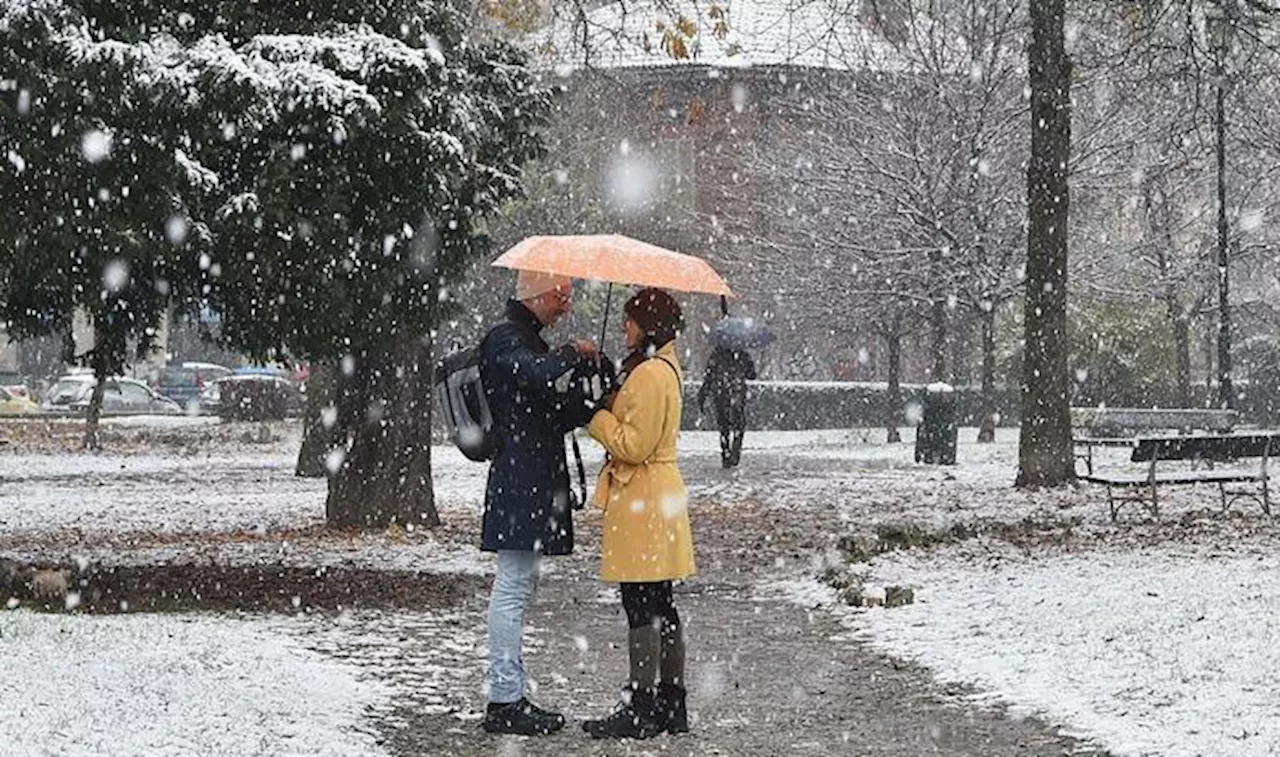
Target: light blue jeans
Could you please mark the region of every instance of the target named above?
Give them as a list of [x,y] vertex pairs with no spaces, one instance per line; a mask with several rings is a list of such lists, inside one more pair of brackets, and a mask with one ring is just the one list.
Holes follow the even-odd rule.
[[525,610],[535,595],[539,578],[541,554],[532,551],[502,550],[497,552],[497,570],[490,598],[488,616],[489,667],[488,672],[488,700],[492,703],[508,703],[517,701],[525,695],[526,677],[522,655],[522,643]]

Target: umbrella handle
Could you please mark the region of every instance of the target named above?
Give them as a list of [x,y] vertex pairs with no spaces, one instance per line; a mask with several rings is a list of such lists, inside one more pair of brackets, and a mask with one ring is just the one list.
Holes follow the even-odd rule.
[[607,327],[611,306],[611,299],[613,287],[613,283],[609,283],[608,287],[603,321],[601,327],[601,334],[599,344],[601,352],[603,352]]
[[722,315],[727,317],[729,314],[727,299],[726,295],[720,295],[719,302],[720,300],[720,307]]

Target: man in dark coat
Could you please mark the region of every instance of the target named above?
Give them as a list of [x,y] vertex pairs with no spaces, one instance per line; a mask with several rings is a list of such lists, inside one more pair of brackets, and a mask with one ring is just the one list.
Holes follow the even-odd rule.
[[483,725],[486,732],[537,735],[555,732],[564,726],[564,717],[533,705],[525,696],[525,673],[521,649],[525,609],[536,591],[541,556],[569,554],[573,547],[572,498],[565,451],[565,434],[589,421],[593,410],[578,381],[596,366],[597,346],[582,340],[552,352],[540,333],[572,309],[572,280],[563,277],[520,271],[515,298],[507,304],[506,319],[490,331],[481,344],[481,373],[499,446],[489,472],[484,508],[481,549],[497,553],[497,569],[489,605],[489,703]]
[[720,438],[722,467],[729,468],[739,465],[746,423],[746,381],[756,379],[756,369],[751,357],[744,351],[718,346],[713,349],[709,359],[706,373],[698,394],[699,409],[705,412],[705,401],[709,395],[713,401]]

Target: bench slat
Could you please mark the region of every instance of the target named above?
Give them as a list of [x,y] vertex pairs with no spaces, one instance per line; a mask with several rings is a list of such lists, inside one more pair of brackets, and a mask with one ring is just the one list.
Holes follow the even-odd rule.
[[[1240,471],[1206,470],[1204,471],[1179,471],[1157,472],[1155,478],[1155,484],[1184,484],[1261,481],[1263,476],[1257,471]],[[1151,479],[1148,475],[1134,474],[1093,474],[1079,477],[1083,481],[1114,486],[1143,486],[1151,483]]]
[[1128,408],[1106,407],[1071,407],[1070,412],[1072,427],[1089,429],[1094,432],[1153,431],[1161,429],[1186,432],[1197,430],[1222,433],[1230,431],[1238,421],[1238,413],[1233,410],[1202,408]]
[[1280,453],[1280,434],[1237,434],[1231,435],[1182,436],[1178,437],[1150,437],[1137,439],[1131,458],[1132,462],[1149,462],[1153,460],[1206,460],[1219,461],[1268,456]]

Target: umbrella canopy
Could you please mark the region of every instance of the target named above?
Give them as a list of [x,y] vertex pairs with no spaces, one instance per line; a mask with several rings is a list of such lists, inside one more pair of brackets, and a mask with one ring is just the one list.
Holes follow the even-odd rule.
[[702,259],[669,250],[621,235],[578,235],[574,236],[536,236],[527,238],[500,256],[492,265],[511,269],[535,271],[574,278],[686,292],[693,292],[733,296],[732,291],[716,271]]
[[735,317],[725,317],[714,323],[708,335],[709,341],[714,345],[736,350],[741,350],[762,348],[773,342],[776,337],[766,324],[753,318]]

